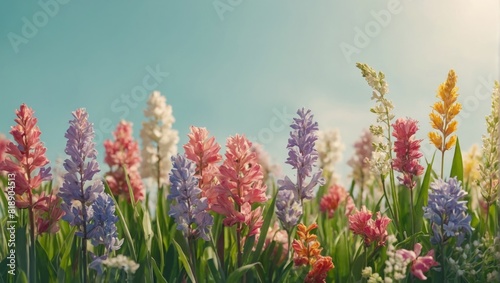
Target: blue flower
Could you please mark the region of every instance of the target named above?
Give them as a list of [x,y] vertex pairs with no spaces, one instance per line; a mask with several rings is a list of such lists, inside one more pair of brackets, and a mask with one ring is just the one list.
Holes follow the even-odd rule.
[[290,231],[293,227],[297,225],[302,214],[302,206],[300,202],[296,200],[292,191],[288,190],[280,190],[277,195],[276,204],[276,214],[278,218],[281,222],[285,230]]
[[456,177],[447,180],[446,182],[441,179],[437,180],[430,184],[431,189],[429,193],[428,205],[424,208],[424,217],[430,221],[433,232],[431,239],[431,244],[438,244],[445,243],[452,238],[456,236],[456,244],[459,245],[463,242],[466,233],[471,234],[473,229],[470,224],[471,220],[471,216],[467,212],[467,201],[461,200],[468,194],[461,188],[461,183]]
[[92,244],[95,246],[102,244],[106,247],[106,251],[109,252],[113,250],[117,250],[121,247],[123,240],[119,240],[117,231],[116,222],[118,222],[118,218],[115,214],[115,206],[114,202],[109,195],[105,193],[101,193],[93,203],[92,208],[93,215],[87,228],[88,234],[87,236],[92,240]]
[[[196,167],[195,163],[189,160],[182,155],[178,154],[172,157],[173,167],[170,174],[171,191],[168,197],[171,200],[175,200],[176,204],[172,205],[169,212],[169,216],[174,217],[177,224],[177,229],[183,232],[185,237],[200,237],[207,241],[209,240],[210,225],[213,225],[213,218],[206,210],[208,207],[208,200],[204,197],[200,197],[201,190],[198,186],[198,181],[195,175]],[[196,228],[191,227],[192,224],[197,224]]]

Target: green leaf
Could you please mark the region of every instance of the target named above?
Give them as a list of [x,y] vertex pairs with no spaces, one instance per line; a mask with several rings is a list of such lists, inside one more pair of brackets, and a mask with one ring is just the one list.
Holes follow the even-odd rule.
[[245,275],[248,271],[252,269],[255,270],[261,283],[262,281],[262,280],[258,271],[257,268],[262,268],[262,266],[260,262],[255,262],[257,263],[253,263],[245,265],[233,271],[229,276],[227,282],[240,282],[240,278]]
[[[263,224],[261,227],[261,235],[267,235],[268,230],[274,213],[275,203],[277,195],[277,193],[276,193],[267,209]],[[254,252],[251,258],[251,262],[256,262],[261,254],[261,253],[265,240],[266,237],[259,237],[259,240],[256,247]]]
[[193,272],[190,265],[187,257],[181,247],[177,242],[177,241],[173,239],[172,243],[173,242],[176,249],[179,255],[179,259],[181,262],[185,270],[189,277],[192,282],[196,282]]
[[161,283],[168,283],[166,279],[165,279],[160,271],[154,258],[151,258],[154,274],[155,274],[156,282]]
[[37,240],[36,242],[36,258],[38,263],[37,266],[37,270],[39,281],[40,282],[51,282],[55,280],[56,276],[56,271],[50,260],[47,255],[46,251],[43,248]]
[[463,163],[461,151],[459,141],[457,137],[457,140],[453,159],[452,164],[450,175],[450,177],[457,177],[457,179],[463,183]]

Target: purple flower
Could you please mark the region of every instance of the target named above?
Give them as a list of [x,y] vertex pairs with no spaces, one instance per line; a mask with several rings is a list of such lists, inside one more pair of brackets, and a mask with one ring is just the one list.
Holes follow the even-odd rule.
[[276,204],[276,214],[278,218],[281,222],[286,231],[290,231],[293,227],[297,225],[302,214],[302,206],[300,202],[296,200],[292,191],[288,190],[279,190],[277,195]]
[[[58,194],[63,200],[61,207],[66,213],[63,217],[63,220],[78,228],[76,235],[85,239],[91,239],[94,246],[101,244],[105,245],[106,249],[105,255],[99,258],[104,258],[113,250],[119,249],[123,241],[118,239],[117,231],[115,223],[119,220],[114,214],[115,210],[115,205],[113,201],[104,191],[103,183],[99,179],[93,180],[94,176],[100,171],[99,166],[96,160],[97,152],[93,141],[94,135],[93,125],[88,120],[88,113],[83,109],[78,109],[73,113],[74,119],[69,122],[70,126],[65,135],[67,142],[65,151],[70,157],[64,161],[64,167],[67,172],[64,176],[64,182]],[[99,261],[94,261],[88,266],[99,271],[100,265]]]
[[317,139],[316,131],[318,130],[318,126],[317,122],[313,122],[313,116],[310,110],[305,111],[303,107],[297,111],[299,118],[294,118],[294,122],[290,125],[292,129],[287,147],[289,151],[286,163],[291,165],[293,169],[297,169],[297,184],[293,183],[287,175],[283,180],[278,180],[279,190],[277,198],[278,198],[276,205],[278,217],[285,227],[292,227],[297,223],[299,218],[302,213],[302,203],[304,199],[312,199],[315,185],[324,185],[324,180],[322,177],[322,170],[320,169],[313,173],[313,167],[316,167],[315,163],[318,159],[318,153],[314,146]]
[[[168,197],[171,200],[175,200],[176,204],[172,205],[168,215],[174,217],[177,224],[177,229],[182,231],[185,237],[200,237],[207,241],[209,240],[210,225],[213,225],[213,218],[206,210],[209,206],[206,198],[200,196],[201,190],[198,186],[198,180],[195,176],[196,168],[196,164],[182,155],[178,154],[172,157],[173,167],[170,174],[171,191]],[[192,224],[197,224],[196,228],[191,227]]]
[[430,220],[431,225],[433,232],[431,239],[431,244],[438,244],[445,243],[453,237],[457,239],[456,244],[459,245],[464,241],[465,233],[472,233],[471,223],[471,217],[467,212],[467,201],[462,200],[467,194],[461,187],[461,182],[454,178],[450,178],[446,182],[441,179],[436,180],[430,185],[432,190],[429,193],[428,205],[424,208],[424,217]]

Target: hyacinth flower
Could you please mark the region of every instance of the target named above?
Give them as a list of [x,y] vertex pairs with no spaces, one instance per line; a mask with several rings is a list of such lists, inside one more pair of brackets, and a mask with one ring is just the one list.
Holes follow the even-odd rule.
[[[139,172],[139,168],[141,160],[139,153],[139,144],[133,139],[132,132],[132,123],[124,121],[121,121],[113,134],[115,141],[107,140],[104,141],[105,155],[104,161],[109,165],[110,171],[106,173],[105,178],[113,194],[117,196],[124,195],[130,202],[132,194],[134,201],[141,201],[144,197],[144,187]],[[133,192],[129,192],[129,184]]]
[[321,198],[320,205],[320,211],[327,214],[328,218],[332,218],[335,212],[339,207],[341,203],[345,203],[349,195],[341,185],[335,184],[329,188],[327,193]]
[[[64,163],[64,167],[67,172],[64,176],[64,182],[58,194],[63,200],[62,208],[65,212],[63,219],[73,226],[77,227],[76,236],[82,238],[80,250],[81,254],[81,272],[83,282],[88,282],[88,267],[101,271],[102,260],[106,259],[111,251],[119,249],[123,241],[118,239],[116,224],[118,219],[115,215],[115,205],[113,200],[105,193],[102,181],[93,177],[100,171],[96,158],[97,154],[93,140],[94,136],[93,125],[89,122],[87,112],[83,109],[77,109],[73,114],[74,119],[69,122],[70,125],[65,135],[67,140],[65,152],[68,156]],[[95,247],[102,243],[105,247],[105,254],[101,256],[93,256],[93,262],[88,266],[88,251],[87,244],[89,239]]]
[[487,227],[489,224],[488,220],[489,218],[489,207],[494,204],[495,201],[498,200],[500,171],[499,154],[498,148],[499,144],[499,128],[500,124],[499,120],[500,102],[500,86],[498,82],[495,82],[495,87],[492,96],[491,113],[486,118],[487,134],[482,136],[483,144],[482,148],[483,156],[479,169],[481,177],[481,182],[479,182],[481,189],[481,194],[487,206],[486,223],[485,221]]
[[[368,84],[373,90],[371,99],[376,101],[376,105],[369,110],[373,113],[377,115],[377,124],[370,125],[370,131],[373,136],[373,150],[371,158],[369,162],[372,173],[380,178],[385,199],[393,220],[398,228],[399,226],[399,220],[397,207],[399,207],[398,193],[395,184],[394,173],[391,167],[392,154],[391,123],[395,116],[392,112],[394,108],[393,104],[386,96],[388,92],[388,85],[385,79],[385,75],[381,72],[377,72],[372,68],[366,64],[357,63],[356,66],[360,69],[363,76]],[[385,187],[385,177],[389,174],[391,188],[392,204],[389,200]]]
[[424,218],[428,219],[432,230],[431,243],[434,245],[439,245],[441,249],[443,272],[446,276],[445,265],[445,258],[444,247],[451,239],[456,239],[455,243],[459,247],[463,242],[466,234],[472,234],[471,217],[467,212],[467,201],[463,200],[467,194],[461,187],[461,183],[456,177],[446,180],[438,179],[430,184],[431,190],[429,191],[428,204],[424,209]]
[[349,228],[355,235],[359,235],[363,237],[364,243],[367,248],[373,244],[377,247],[381,247],[385,245],[387,240],[388,235],[387,228],[391,221],[392,220],[385,216],[382,216],[380,212],[377,212],[375,219],[372,219],[372,212],[368,210],[364,205],[360,211],[356,211],[348,217],[349,219]]
[[[209,137],[208,129],[204,128],[191,126],[188,136],[189,140],[183,147],[187,158],[195,163],[196,167],[195,175],[198,180],[198,185],[202,192],[202,196],[206,197],[210,196],[210,191],[214,189],[215,185],[218,183],[217,176],[219,174],[218,163],[222,160],[222,156],[219,153],[221,146],[215,141],[215,137]],[[209,203],[208,202],[210,208],[210,201]]]
[[[6,157],[6,152],[7,146],[9,143],[9,141],[4,135],[0,134],[0,163],[4,161]],[[1,174],[1,170],[0,172]]]
[[373,175],[370,169],[370,161],[372,157],[373,147],[373,135],[369,130],[364,130],[361,136],[354,144],[354,148],[355,152],[351,159],[347,163],[352,169],[351,177],[360,188],[360,197],[362,196],[364,188],[373,180]]
[[[235,135],[227,139],[225,158],[219,169],[220,173],[219,179],[220,183],[215,188],[209,196],[213,211],[224,216],[223,225],[228,226],[237,225],[236,231],[237,257],[238,266],[242,265],[242,252],[241,247],[245,238],[253,236],[259,237],[262,222],[262,211],[260,207],[252,211],[252,205],[265,202],[267,199],[266,194],[266,186],[263,182],[263,174],[255,153],[251,151],[251,143],[245,136]],[[245,227],[247,232],[243,236]]]
[[323,131],[318,131],[317,135],[318,137],[316,144],[316,148],[318,153],[320,168],[322,168],[325,179],[328,180],[326,183],[328,185],[336,184],[339,180],[339,176],[335,173],[335,166],[342,158],[342,152],[345,147],[341,140],[340,132],[336,128],[331,130]]
[[429,132],[428,136],[431,142],[441,153],[442,160],[441,161],[441,178],[443,178],[444,158],[445,151],[449,150],[456,144],[457,136],[452,134],[457,130],[458,121],[453,119],[459,114],[462,105],[457,101],[458,95],[458,89],[456,85],[457,78],[454,70],[450,70],[446,82],[440,85],[436,96],[441,100],[433,104],[431,112],[429,116],[431,125],[436,131]]
[[318,227],[315,222],[308,227],[301,223],[297,227],[297,234],[299,239],[294,239],[292,246],[294,253],[293,261],[295,266],[309,266],[310,270],[305,278],[305,282],[326,282],[327,272],[335,267],[330,256],[322,256],[321,251],[322,249],[316,235],[310,232]]
[[[34,191],[41,186],[42,182],[51,180],[50,167],[46,166],[49,162],[45,155],[46,149],[40,139],[41,132],[37,124],[37,119],[34,115],[34,111],[24,103],[16,112],[15,126],[12,126],[10,132],[15,142],[2,142],[2,147],[5,147],[5,154],[0,161],[0,171],[4,171],[15,176],[15,185],[14,190],[16,197],[16,207],[20,209],[28,209],[29,225],[30,266],[29,277],[30,281],[36,282],[35,274],[36,270],[36,259],[35,248],[36,234],[40,234],[44,232],[56,232],[58,229],[57,223],[61,216],[61,213],[52,213],[52,219],[40,218],[44,211],[56,211],[59,204],[57,197],[53,202],[52,196],[39,195]],[[48,197],[50,200],[50,208],[47,204]],[[43,221],[44,224],[37,225]]]
[[321,168],[314,172],[313,171],[315,164],[318,159],[318,153],[315,148],[315,143],[317,139],[318,123],[313,121],[313,116],[310,110],[306,110],[303,108],[297,111],[298,116],[291,125],[292,130],[288,142],[288,157],[286,163],[292,166],[296,171],[296,178],[297,182],[293,183],[287,175],[284,179],[277,180],[279,187],[276,202],[276,213],[278,218],[289,234],[291,230],[299,221],[302,214],[303,204],[304,199],[310,200],[313,196],[314,188],[318,185],[323,185],[324,181]]
[[147,108],[143,111],[147,121],[142,123],[142,128],[140,134],[142,141],[142,147],[141,152],[142,160],[140,173],[143,178],[153,178],[156,183],[159,190],[168,182],[168,173],[171,169],[171,157],[177,153],[177,144],[179,140],[178,132],[171,128],[175,120],[172,114],[172,107],[166,104],[166,98],[157,91],[154,91],[150,96],[147,102]]
[[402,257],[402,259],[410,264],[410,271],[414,276],[420,280],[427,280],[427,277],[423,274],[427,272],[434,266],[439,266],[439,263],[434,260],[434,250],[430,250],[425,256],[420,256],[421,251],[423,246],[419,243],[414,244],[414,250],[410,251],[405,249],[401,249],[396,251],[397,254]]
[[[181,231],[188,240],[201,238],[208,242],[209,239],[210,226],[213,224],[213,217],[206,211],[208,207],[208,202],[206,197],[201,197],[201,190],[198,186],[198,181],[195,175],[196,164],[180,154],[177,155],[172,157],[172,161],[173,167],[170,174],[171,191],[167,198],[176,202],[171,206],[169,216],[173,217],[177,224],[177,229]],[[196,227],[191,227],[194,223]]]
[[269,182],[271,177],[275,178],[279,176],[281,171],[279,165],[275,164],[272,163],[268,152],[264,150],[263,146],[262,145],[257,143],[253,143],[251,148],[252,152],[255,152],[257,156],[259,164],[261,165],[261,169],[263,173],[264,177],[264,183],[268,183]]

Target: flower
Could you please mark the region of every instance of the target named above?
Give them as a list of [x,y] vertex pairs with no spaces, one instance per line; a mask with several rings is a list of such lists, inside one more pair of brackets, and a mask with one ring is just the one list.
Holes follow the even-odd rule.
[[129,179],[130,187],[132,188],[135,201],[141,201],[144,197],[144,187],[138,170],[141,160],[139,153],[139,147],[137,142],[133,140],[132,131],[132,123],[124,121],[121,121],[113,134],[115,141],[108,140],[104,141],[105,154],[105,162],[109,165],[110,170],[105,176],[110,188],[114,195],[123,195],[130,201],[129,185],[127,181],[127,177]]
[[330,179],[330,184],[338,182],[339,177],[335,173],[335,164],[339,162],[342,158],[342,151],[344,150],[344,146],[341,141],[341,137],[338,129],[334,129],[326,131],[318,131],[318,138],[316,146],[318,153],[320,166],[323,170],[323,173],[326,174],[327,179]]
[[400,118],[392,125],[394,129],[392,135],[397,139],[394,143],[394,150],[396,154],[392,165],[395,171],[403,173],[403,177],[398,177],[400,183],[404,185],[411,190],[415,187],[416,183],[414,178],[423,174],[424,168],[419,163],[419,159],[423,154],[419,151],[420,147],[420,142],[423,140],[416,140],[414,137],[418,129],[417,120]]
[[[384,277],[384,282],[395,282],[393,281],[399,282],[406,277],[407,273],[407,267],[411,260],[403,258],[403,256],[396,250],[395,245],[397,238],[393,235],[389,235],[387,238],[387,249],[386,251],[387,259],[385,262],[384,274],[385,278]],[[377,277],[373,278],[376,279]]]
[[103,264],[111,268],[123,269],[126,273],[129,273],[134,274],[140,266],[140,265],[133,260],[123,255],[120,254],[115,257],[112,258],[108,258],[102,261],[102,265]]
[[85,110],[80,108],[73,112],[74,119],[69,122],[70,125],[65,135],[67,139],[65,153],[69,156],[64,162],[64,167],[67,172],[64,176],[64,182],[57,195],[63,199],[61,206],[65,213],[62,219],[77,227],[76,235],[84,239],[91,239],[94,246],[102,244],[106,247],[104,256],[95,258],[89,267],[101,272],[101,261],[108,256],[111,251],[119,249],[124,241],[118,239],[116,224],[118,219],[115,215],[115,203],[104,191],[103,183],[98,179],[94,180],[94,176],[101,171],[96,159],[97,153],[93,140],[94,136],[93,126],[88,119],[88,114]]
[[499,129],[500,119],[499,115],[500,109],[500,86],[498,82],[495,82],[495,87],[492,96],[491,114],[486,117],[487,130],[487,134],[482,136],[483,146],[482,150],[483,154],[482,163],[479,167],[482,181],[480,183],[481,193],[488,206],[492,205],[494,201],[498,199],[499,184],[498,180],[500,172],[499,153],[498,149],[499,143]]
[[[196,164],[182,155],[178,154],[172,157],[172,161],[173,167],[170,174],[171,191],[167,199],[175,200],[175,204],[170,207],[169,216],[174,217],[177,224],[177,229],[182,231],[185,238],[195,237],[199,237],[207,241],[209,240],[210,225],[213,225],[213,218],[206,210],[208,207],[207,199],[204,197],[200,197],[201,190],[198,186],[198,179],[194,176]],[[196,224],[196,228],[191,227],[192,224]]]
[[269,155],[264,149],[262,145],[257,143],[253,143],[251,149],[252,152],[256,153],[258,161],[258,162],[261,166],[261,169],[264,175],[264,184],[268,181],[270,176],[277,177],[280,175],[280,168],[278,165],[271,163],[271,160]]
[[353,170],[351,175],[354,181],[361,187],[366,187],[367,183],[371,181],[373,177],[370,170],[370,159],[372,158],[373,146],[373,136],[371,132],[367,130],[364,130],[360,138],[356,141],[354,145],[355,153],[352,157],[347,163]]
[[423,274],[429,271],[432,267],[440,265],[434,260],[434,250],[430,250],[425,256],[419,256],[421,252],[422,246],[419,242],[414,245],[414,251],[410,251],[403,249],[395,251],[406,261],[411,262],[411,272],[414,276],[420,280],[427,280],[427,277]]
[[172,129],[172,124],[176,121],[172,114],[172,107],[166,104],[166,98],[157,91],[154,91],[150,96],[147,102],[148,106],[144,111],[144,114],[147,119],[143,124],[140,134],[142,141],[142,147],[141,154],[142,158],[141,171],[142,178],[154,178],[159,188],[168,181],[167,175],[171,168],[171,157],[177,153],[177,144],[179,139],[177,131]]
[[37,230],[37,234],[39,235],[43,233],[49,233],[53,234],[59,231],[59,226],[58,222],[64,214],[64,212],[61,208],[60,204],[62,200],[54,194],[46,195],[43,191],[40,196],[36,202],[34,208]]
[[[314,187],[319,184],[320,185],[324,184],[324,179],[321,177],[322,173],[321,169],[313,173],[313,168],[318,158],[318,154],[315,148],[315,142],[317,139],[316,132],[318,128],[317,122],[313,122],[313,116],[310,111],[303,108],[296,111],[300,118],[294,118],[294,122],[290,125],[292,129],[287,147],[289,149],[288,156],[286,163],[292,166],[292,168],[297,170],[297,184],[294,184],[287,175],[283,180],[278,180],[279,190],[291,190],[295,195],[296,199],[312,199]],[[305,179],[311,177],[309,184]]]
[[308,227],[301,223],[297,227],[297,234],[300,239],[294,239],[292,246],[294,253],[294,266],[300,266],[304,265],[312,267],[306,277],[305,282],[325,282],[328,271],[334,268],[332,258],[328,256],[326,257],[320,254],[322,249],[319,242],[317,240],[317,236],[310,232],[318,227],[315,222]]
[[[386,94],[388,93],[388,85],[385,79],[385,75],[381,72],[377,72],[372,68],[366,64],[357,63],[356,65],[361,71],[363,76],[373,91],[371,99],[376,101],[376,105],[369,110],[377,115],[377,123],[380,125],[370,125],[370,131],[374,136],[373,147],[373,151],[374,151],[370,160],[370,168],[375,175],[379,175],[386,176],[390,169],[391,148],[390,137],[390,121],[395,118],[391,111],[395,108],[394,107],[391,101],[386,98]],[[388,132],[384,137],[384,130]]]
[[213,211],[225,216],[223,223],[227,226],[231,226],[237,223],[246,223],[246,218],[242,211],[244,203],[252,204],[265,202],[267,198],[265,194],[266,190],[266,186],[263,182],[263,175],[255,153],[251,152],[251,142],[247,140],[245,136],[236,135],[227,139],[225,159],[223,163],[219,168],[220,174],[219,178],[220,184],[216,186],[209,198],[213,200],[211,202]]
[[14,159],[6,158],[0,162],[0,171],[6,171],[15,175],[15,179],[16,185],[14,189],[17,198],[23,198],[28,200],[27,206],[17,208],[30,208],[34,205],[33,196],[33,189],[38,188],[43,181],[47,181],[51,179],[50,167],[45,167],[49,162],[45,155],[46,149],[40,139],[41,132],[37,124],[37,119],[34,115],[34,111],[23,103],[18,111],[16,110],[16,125],[12,127],[10,132],[14,139],[17,145],[10,141],[7,143],[5,153],[11,156]]
[[[213,189],[218,182],[217,177],[219,173],[217,163],[223,159],[219,153],[220,149],[220,145],[216,142],[214,137],[208,137],[208,132],[206,128],[202,128],[191,126],[190,129],[190,134],[188,134],[189,140],[184,146],[186,157],[196,164],[196,171],[195,175],[199,181],[199,186],[202,191],[202,196],[206,197],[210,195],[209,191]],[[210,198],[209,200],[209,207],[210,205]]]
[[431,244],[443,244],[453,237],[457,239],[456,244],[460,246],[464,239],[466,233],[472,233],[471,220],[471,216],[467,214],[467,201],[462,200],[468,194],[461,188],[461,183],[456,177],[446,180],[438,179],[430,184],[431,190],[428,199],[428,205],[424,208],[424,217],[430,221],[433,232],[431,239]]
[[296,226],[299,221],[302,214],[302,205],[300,201],[296,200],[294,195],[292,191],[288,190],[279,190],[277,194],[276,201],[276,214],[282,225],[284,229],[290,232],[292,228]]
[[[4,161],[6,157],[6,150],[9,143],[9,141],[4,135],[0,134],[0,163]],[[1,174],[1,169],[0,172]]]
[[340,203],[347,201],[348,194],[345,190],[341,185],[333,184],[328,190],[327,194],[323,196],[320,202],[320,211],[327,213],[329,218],[333,217],[334,213],[338,208]]
[[364,238],[364,242],[366,246],[370,246],[372,243],[376,243],[377,246],[384,246],[386,242],[388,234],[387,231],[387,227],[391,220],[387,217],[380,214],[380,212],[377,212],[376,219],[372,219],[372,212],[368,210],[363,205],[361,211],[357,211],[351,215],[349,215],[349,228],[355,235],[359,235]]
[[457,116],[461,109],[461,104],[457,102],[458,92],[457,94],[458,89],[456,85],[457,78],[454,70],[450,70],[446,82],[440,85],[436,96],[441,100],[437,102],[432,106],[432,111],[429,116],[431,121],[431,126],[438,131],[429,132],[429,137],[432,144],[434,144],[437,149],[444,153],[445,151],[450,149],[456,142],[457,136],[451,134],[455,132],[457,128],[457,121],[453,119]]

